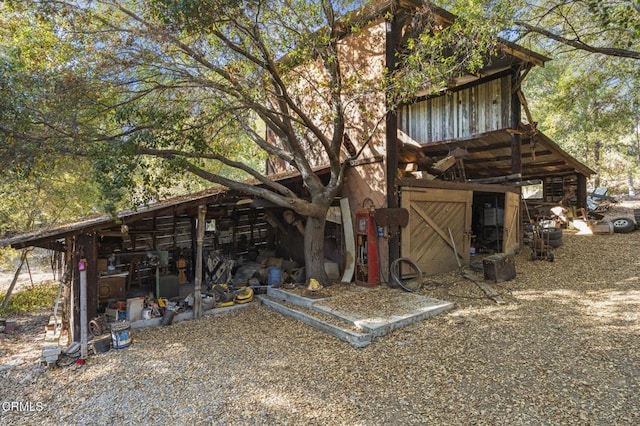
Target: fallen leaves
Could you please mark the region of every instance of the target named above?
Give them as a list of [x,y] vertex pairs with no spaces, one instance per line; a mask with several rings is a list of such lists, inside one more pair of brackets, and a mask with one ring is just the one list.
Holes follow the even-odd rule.
[[[2,412],[2,422],[22,424],[101,424],[105,423],[222,424],[555,424],[637,424],[640,420],[640,292],[639,233],[581,236],[566,232],[555,262],[529,261],[526,247],[516,258],[516,279],[495,285],[508,304],[496,306],[475,284],[455,272],[430,278],[420,293],[433,298],[456,302],[456,310],[395,331],[363,349],[353,349],[350,345],[256,303],[238,312],[155,328],[134,331],[131,347],[90,357],[85,366],[51,370],[32,375],[33,363],[0,373],[3,384],[2,401],[42,401],[46,408],[40,413]],[[340,309],[387,311],[403,300],[364,298],[358,286],[337,284],[317,291],[321,295],[349,294],[345,299],[334,301]],[[33,380],[23,380],[30,373]]]

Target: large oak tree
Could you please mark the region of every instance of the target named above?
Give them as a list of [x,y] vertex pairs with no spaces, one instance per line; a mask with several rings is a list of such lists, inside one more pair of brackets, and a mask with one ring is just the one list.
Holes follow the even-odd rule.
[[[18,158],[21,149],[29,156],[52,152],[91,158],[107,198],[118,199],[142,185],[147,188],[171,185],[171,177],[186,171],[201,178],[293,210],[306,217],[305,258],[308,275],[325,283],[323,238],[326,212],[343,186],[346,163],[341,147],[347,124],[348,109],[364,105],[372,83],[353,71],[346,79],[338,50],[341,37],[349,30],[367,23],[339,19],[340,14],[358,5],[347,2],[281,0],[273,1],[198,0],[102,1],[43,1],[12,2],[15,26],[24,15],[48,25],[53,49],[65,46],[66,55],[41,58],[52,63],[53,73],[43,77],[17,73],[49,88],[41,92],[24,89],[24,103],[34,107],[28,117],[21,117],[19,126],[9,118],[0,123],[5,138],[15,143],[5,146],[6,158]],[[265,156],[277,157],[300,175],[309,196],[303,197],[262,173]],[[320,153],[331,171],[327,183],[315,174],[309,148]],[[364,144],[370,134],[354,142]],[[35,105],[31,101],[39,98],[45,102]]]

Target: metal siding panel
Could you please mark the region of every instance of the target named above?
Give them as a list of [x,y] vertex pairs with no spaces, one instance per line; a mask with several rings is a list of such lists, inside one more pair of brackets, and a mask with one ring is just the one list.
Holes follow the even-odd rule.
[[430,139],[432,141],[438,140],[439,133],[438,131],[439,121],[437,101],[437,98],[434,98],[429,101],[430,113],[429,115],[431,120],[431,126],[432,133]]
[[472,135],[477,133],[478,126],[477,121],[478,121],[477,102],[477,86],[473,86],[475,87],[470,88],[469,111],[470,118],[469,121],[469,133]]
[[460,108],[461,120],[460,133],[459,137],[465,137],[469,135],[469,110],[468,106],[469,102],[469,89],[460,92],[461,101]]
[[430,128],[431,124],[431,120],[429,106],[428,102],[422,102],[419,114],[416,119],[420,120],[421,126],[420,143],[427,143],[431,141],[431,136],[430,138],[431,130]]
[[484,86],[483,106],[484,112],[484,123],[485,129],[483,132],[494,130],[492,124],[492,108],[491,95],[493,92],[493,84],[490,83]]
[[459,92],[455,92],[453,95],[453,101],[452,99],[453,104],[454,116],[454,138],[458,138],[460,133],[460,125],[459,96]]
[[511,76],[505,76],[501,78],[501,128],[508,128],[512,125],[510,123],[511,109]]
[[478,96],[476,100],[476,105],[478,113],[478,119],[477,121],[478,125],[477,129],[477,133],[485,133],[487,130],[486,122],[486,118],[487,110],[485,106],[485,100],[487,89],[486,85],[483,84],[478,86]]
[[432,108],[431,105],[431,101],[426,101],[425,104],[426,113],[425,116],[428,121],[427,122],[427,134],[425,140],[427,142],[433,142],[433,117],[431,116],[431,112]]
[[492,122],[491,124],[493,129],[500,129],[501,113],[501,104],[500,100],[501,94],[501,83],[499,79],[498,80],[494,80],[492,85],[493,89],[491,99]]
[[455,103],[453,95],[446,96],[447,100],[449,116],[448,117],[448,132],[447,130],[448,135],[447,139],[454,139],[456,134],[455,129]]
[[438,136],[437,140],[443,140],[446,132],[446,111],[444,105],[444,100],[442,96],[436,98],[438,101]]

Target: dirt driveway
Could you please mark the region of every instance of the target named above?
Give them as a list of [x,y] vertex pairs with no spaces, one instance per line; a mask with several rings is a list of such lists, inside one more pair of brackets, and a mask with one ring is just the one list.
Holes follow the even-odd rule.
[[353,425],[544,424],[627,425],[640,423],[640,230],[630,234],[583,236],[565,233],[563,246],[556,251],[557,262],[529,261],[526,248],[516,259],[517,279],[497,286],[507,303],[501,306],[487,300],[474,284],[451,273],[433,278],[422,293],[457,303],[454,311],[393,332],[361,350],[257,304],[235,313],[135,332],[131,347],[91,357],[85,366],[43,371],[28,356],[23,363],[0,373],[2,384],[0,424],[282,424]]

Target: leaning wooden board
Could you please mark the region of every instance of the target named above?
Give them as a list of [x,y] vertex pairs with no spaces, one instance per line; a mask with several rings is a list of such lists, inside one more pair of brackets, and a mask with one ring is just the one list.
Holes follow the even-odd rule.
[[348,198],[341,198],[340,204],[345,245],[345,266],[342,278],[342,282],[351,282],[355,271],[355,251],[356,253],[354,231],[351,214],[349,202]]

